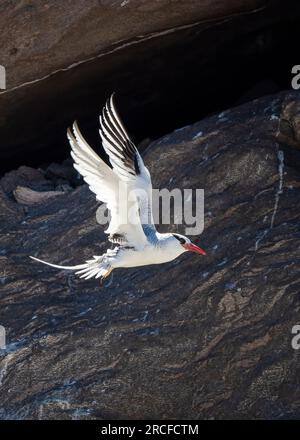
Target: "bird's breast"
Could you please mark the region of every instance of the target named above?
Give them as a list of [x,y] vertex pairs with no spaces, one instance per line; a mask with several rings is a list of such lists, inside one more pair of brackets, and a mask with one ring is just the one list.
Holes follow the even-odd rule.
[[120,251],[118,260],[115,267],[133,267],[164,263],[172,260],[176,258],[179,254],[173,254],[170,250],[166,248],[162,248],[155,246],[148,245],[141,249],[125,249]]

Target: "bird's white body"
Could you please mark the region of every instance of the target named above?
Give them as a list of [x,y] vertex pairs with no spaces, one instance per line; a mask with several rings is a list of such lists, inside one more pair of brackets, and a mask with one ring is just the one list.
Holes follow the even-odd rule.
[[162,234],[157,233],[157,244],[148,243],[143,247],[134,249],[126,248],[124,249],[120,248],[118,253],[115,258],[111,260],[113,268],[122,267],[135,267],[156,264],[166,263],[175,259],[186,251],[181,245],[173,242],[174,238],[170,233]]
[[[74,167],[82,176],[96,196],[97,200],[104,202],[111,213],[111,220],[108,228],[105,232],[109,235],[109,240],[116,246],[102,255],[75,266],[63,266],[54,264],[32,257],[33,259],[56,268],[74,270],[83,278],[106,278],[114,268],[124,268],[166,263],[176,258],[186,251],[192,251],[202,254],[206,254],[202,249],[192,244],[188,238],[182,235],[169,233],[162,234],[157,231],[153,222],[152,213],[152,189],[151,176],[135,146],[130,139],[115,109],[112,96],[107,102],[100,117],[100,134],[105,152],[108,154],[111,166],[110,168],[94,151],[87,143],[80,132],[76,122],[73,126],[73,133],[69,129],[67,134],[72,149],[71,154],[74,160]],[[123,186],[130,194],[129,198],[125,200],[126,210],[124,208],[124,201],[120,191]],[[131,218],[127,217],[125,223],[121,214],[125,212],[130,207]]]

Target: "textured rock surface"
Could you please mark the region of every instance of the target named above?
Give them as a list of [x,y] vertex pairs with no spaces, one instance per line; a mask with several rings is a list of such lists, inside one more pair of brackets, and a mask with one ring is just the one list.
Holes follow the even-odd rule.
[[0,356],[1,418],[189,418],[300,418],[299,355],[291,346],[292,326],[299,323],[300,300],[299,209],[300,196],[299,169],[299,152],[283,141],[277,142],[282,117],[297,121],[298,93],[289,93],[268,97],[228,111],[177,131],[152,144],[144,157],[151,170],[155,187],[205,188],[206,231],[196,241],[208,251],[205,259],[188,253],[172,263],[141,269],[117,270],[109,284],[101,286],[95,281],[84,282],[67,273],[42,266],[27,259],[30,253],[57,263],[74,264],[101,252],[106,248],[103,231],[95,222],[96,202],[85,185],[38,206],[22,207],[1,189],[1,232],[0,323],[7,328],[7,349]]
[[149,0],[55,0],[47,1],[37,0],[29,1],[20,0],[1,2],[0,11],[0,27],[7,30],[0,35],[1,57],[1,64],[7,68],[8,87],[13,88],[27,82],[37,80],[58,70],[65,68],[74,63],[80,62],[96,55],[101,51],[128,41],[134,38],[148,35],[157,32],[200,21],[222,18],[232,14],[252,10],[268,2],[261,0],[248,0],[241,2],[237,0],[204,0],[198,1],[190,0],[183,2],[179,0],[172,1],[168,0],[153,1]]
[[[291,0],[292,6],[287,9],[283,0],[203,0],[199,1],[163,0],[95,0],[7,1],[0,4],[0,28],[6,30],[0,34],[1,62],[7,69],[7,90],[0,91],[0,173],[24,165],[39,165],[44,161],[62,160],[67,154],[68,146],[65,140],[66,127],[76,118],[92,133],[96,133],[97,112],[108,95],[115,90],[120,98],[120,107],[125,106],[129,129],[134,131],[140,141],[142,136],[157,138],[177,127],[199,120],[205,115],[231,106],[251,87],[261,80],[266,80],[271,94],[287,87],[290,81],[290,72],[299,39],[300,3],[296,0]],[[190,101],[189,96],[194,96],[194,105]]]

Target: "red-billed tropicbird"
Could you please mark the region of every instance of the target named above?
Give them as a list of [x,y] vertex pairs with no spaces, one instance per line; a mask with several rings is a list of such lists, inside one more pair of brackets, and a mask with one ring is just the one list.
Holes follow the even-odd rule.
[[[31,256],[32,259],[56,268],[62,269],[73,270],[83,278],[106,278],[115,268],[140,266],[165,263],[175,259],[186,251],[192,251],[205,256],[205,251],[191,242],[187,237],[177,233],[159,233],[155,227],[152,215],[152,188],[151,177],[136,147],[130,138],[116,111],[112,95],[107,101],[100,117],[100,134],[105,152],[108,154],[111,167],[106,164],[94,151],[88,144],[83,137],[76,122],[73,125],[73,132],[68,128],[67,135],[72,149],[71,155],[74,160],[74,167],[81,174],[91,190],[96,194],[96,199],[105,203],[110,212],[111,220],[108,228],[105,232],[109,235],[108,240],[117,245],[113,249],[109,249],[102,256],[97,256],[83,264],[72,266],[64,266],[53,264]],[[130,192],[131,203],[130,208],[131,216],[135,221],[120,221],[120,214],[121,201],[120,190],[121,185]],[[141,220],[146,217],[149,221],[145,222]]]

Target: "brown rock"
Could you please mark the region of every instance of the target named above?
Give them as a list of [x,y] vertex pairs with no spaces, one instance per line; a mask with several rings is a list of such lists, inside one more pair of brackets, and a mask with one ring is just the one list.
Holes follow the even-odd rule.
[[53,185],[51,181],[46,179],[42,171],[30,167],[24,166],[20,166],[17,170],[13,170],[5,174],[1,181],[0,186],[4,193],[8,196],[12,196],[14,190],[19,186],[29,187],[30,189],[35,190],[44,191],[53,189]]
[[[76,0],[44,2],[40,0],[24,1],[5,1],[0,7],[0,27],[6,30],[0,35],[1,62],[6,68],[8,89],[0,92],[0,172],[15,168],[22,164],[34,166],[67,158],[69,146],[65,135],[67,127],[77,118],[84,129],[95,134],[93,141],[96,145],[97,112],[111,92],[115,91],[126,112],[128,127],[135,130],[138,142],[143,137],[157,138],[179,126],[187,124],[221,108],[229,108],[256,81],[257,71],[253,65],[257,57],[271,60],[269,69],[262,69],[262,76],[272,77],[278,62],[278,50],[286,44],[296,44],[289,50],[295,54],[298,38],[287,38],[292,29],[299,29],[300,6],[297,0],[288,9],[280,1],[256,0],[204,0],[200,1],[162,0]],[[289,61],[280,60],[282,70],[286,64],[289,77],[290,67]]]
[[47,191],[41,192],[32,190],[29,188],[18,186],[14,191],[13,193],[16,200],[19,203],[27,205],[32,205],[47,202],[48,200],[63,194],[65,193],[62,191]]
[[134,38],[148,35],[194,22],[222,18],[229,15],[254,9],[267,2],[260,0],[247,0],[242,3],[236,0],[219,1],[221,0],[195,2],[191,1],[186,2],[163,0],[156,2],[149,0],[70,0],[64,1],[56,0],[49,2],[34,0],[29,3],[23,1],[5,2],[0,9],[0,27],[7,30],[0,35],[1,57],[1,63],[6,67],[8,87],[10,89],[18,87],[27,82],[37,81],[59,70],[67,68],[74,63],[82,62],[97,55],[102,51],[126,43]]
[[[207,250],[206,258],[187,253],[175,261],[164,265],[115,271],[113,278],[104,286],[93,280],[85,282],[63,271],[58,271],[29,260],[28,255],[35,255],[59,264],[74,264],[103,251],[108,246],[102,229],[95,221],[96,202],[86,185],[41,205],[28,207],[27,213],[19,213],[17,204],[10,202],[6,221],[1,229],[0,323],[7,329],[7,349],[0,356],[1,400],[0,418],[78,419],[151,418],[221,419],[232,418],[300,418],[299,372],[297,352],[291,348],[292,327],[299,323],[299,201],[299,169],[296,162],[290,159],[289,146],[279,145],[276,140],[281,116],[289,105],[299,102],[299,93],[283,93],[262,99],[209,118],[175,132],[151,144],[144,157],[151,171],[154,187],[205,188],[206,225],[203,235],[193,239]],[[18,215],[8,215],[13,208]]]

